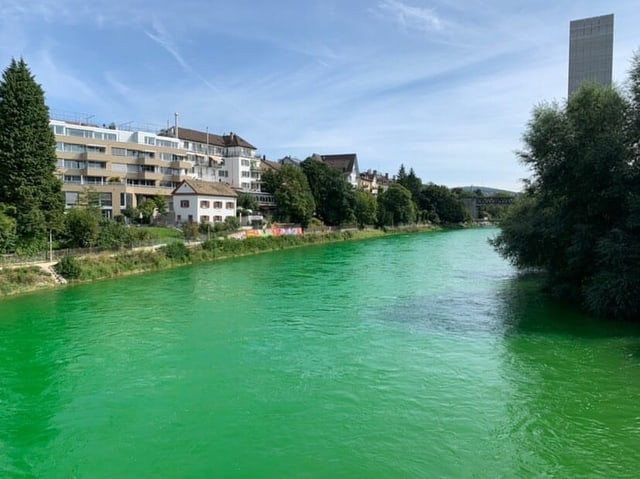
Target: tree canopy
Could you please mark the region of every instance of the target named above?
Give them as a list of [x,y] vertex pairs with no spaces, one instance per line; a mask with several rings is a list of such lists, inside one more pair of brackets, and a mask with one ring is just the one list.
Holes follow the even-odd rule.
[[263,174],[263,180],[266,184],[269,192],[275,195],[276,210],[274,216],[277,220],[287,222],[298,223],[305,227],[308,225],[315,210],[315,202],[305,175],[299,166],[285,165],[278,170],[272,170],[268,171]]
[[548,288],[555,296],[579,302],[596,315],[640,319],[640,187],[640,156],[638,145],[640,134],[640,59],[636,54],[630,76],[630,89],[626,95],[614,89],[594,84],[585,84],[561,106],[557,103],[545,103],[536,107],[523,137],[525,147],[518,157],[532,170],[533,176],[528,182],[526,192],[503,218],[501,234],[493,241],[497,251],[521,268],[537,268],[546,271]]
[[328,225],[335,226],[346,223],[354,222],[354,192],[352,186],[347,182],[342,173],[324,162],[313,157],[309,157],[301,163],[301,167],[307,179],[316,207],[316,216]]
[[415,222],[415,206],[411,197],[411,192],[399,183],[394,183],[386,190],[378,195],[378,221],[381,226],[396,226]]
[[56,166],[55,137],[49,126],[49,112],[44,100],[44,93],[40,85],[36,82],[24,60],[13,60],[3,74],[0,84],[0,163],[4,171],[0,178],[0,204],[6,204],[8,214],[15,219],[17,240],[24,248],[35,248],[42,247],[47,237],[47,229],[60,227],[61,216],[64,210],[64,200],[59,179],[55,176]]

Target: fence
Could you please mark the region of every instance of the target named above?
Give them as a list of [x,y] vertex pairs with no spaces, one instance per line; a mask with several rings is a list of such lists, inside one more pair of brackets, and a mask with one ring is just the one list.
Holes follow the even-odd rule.
[[[133,250],[143,248],[152,248],[159,247],[171,242],[183,240],[172,238],[166,239],[137,240],[130,243],[125,247],[117,248],[100,248],[96,247],[65,249],[57,249],[52,251],[52,261],[54,262],[66,256],[80,256],[92,254],[115,252],[126,250]],[[5,266],[14,266],[27,265],[51,261],[49,251],[44,251],[29,255],[20,255],[16,254],[0,255],[0,269]]]

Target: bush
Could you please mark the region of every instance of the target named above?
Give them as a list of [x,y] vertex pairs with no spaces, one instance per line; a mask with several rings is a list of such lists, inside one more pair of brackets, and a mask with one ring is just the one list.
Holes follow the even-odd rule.
[[180,242],[173,242],[161,248],[166,257],[172,260],[179,262],[186,262],[190,259],[191,253],[184,243]]
[[81,275],[82,269],[79,262],[76,257],[70,256],[64,256],[61,261],[57,263],[54,267],[57,273],[69,280],[76,279]]
[[190,240],[197,238],[198,236],[199,227],[198,224],[192,223],[183,223],[181,226],[182,231],[185,239]]

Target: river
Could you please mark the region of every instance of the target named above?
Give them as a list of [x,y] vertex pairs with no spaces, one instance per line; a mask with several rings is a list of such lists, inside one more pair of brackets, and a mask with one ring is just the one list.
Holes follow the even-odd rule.
[[609,324],[579,314],[540,295],[535,279],[522,278],[486,244],[496,229],[468,230],[406,235],[296,249],[53,290],[0,301],[0,476],[45,478],[238,477],[272,478],[572,477],[636,477],[640,467],[640,327]]

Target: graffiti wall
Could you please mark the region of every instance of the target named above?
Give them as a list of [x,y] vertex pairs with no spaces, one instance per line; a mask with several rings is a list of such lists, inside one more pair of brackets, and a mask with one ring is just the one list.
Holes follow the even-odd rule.
[[268,229],[256,230],[249,230],[241,231],[228,236],[232,238],[241,240],[250,237],[283,236],[291,235],[296,236],[302,236],[304,233],[302,227],[273,227]]

